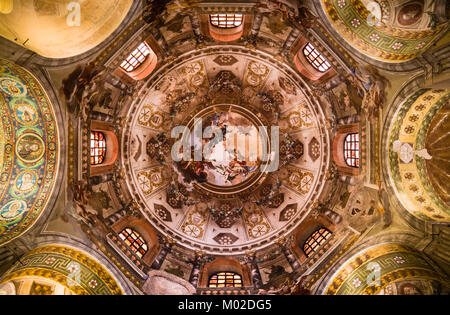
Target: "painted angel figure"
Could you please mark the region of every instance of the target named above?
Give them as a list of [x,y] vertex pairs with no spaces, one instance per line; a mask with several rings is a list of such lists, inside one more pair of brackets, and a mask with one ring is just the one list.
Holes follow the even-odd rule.
[[90,226],[94,225],[96,221],[95,222],[95,218],[98,214],[97,211],[88,205],[88,200],[89,196],[86,190],[86,185],[82,182],[72,184],[69,191],[72,193],[73,202],[74,202],[73,210],[68,213],[78,221],[80,221]]
[[362,105],[362,109],[369,117],[373,118],[377,114],[379,110],[383,108],[386,101],[386,94],[385,90],[389,83],[386,78],[379,74],[378,70],[372,66],[369,65],[365,66],[359,65],[355,70],[355,75],[359,82],[361,86],[366,92],[363,101]]

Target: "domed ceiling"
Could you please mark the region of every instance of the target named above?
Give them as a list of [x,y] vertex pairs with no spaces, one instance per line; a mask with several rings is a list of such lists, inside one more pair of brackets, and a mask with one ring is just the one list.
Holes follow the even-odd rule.
[[[310,91],[302,79],[289,68],[263,53],[235,47],[219,46],[184,55],[166,65],[147,81],[129,111],[129,117],[124,134],[123,159],[130,191],[146,217],[157,228],[189,248],[203,250],[210,253],[240,253],[270,245],[272,241],[296,228],[314,204],[324,184],[323,173],[328,168],[330,147],[321,109],[311,96]],[[171,151],[179,135],[171,136],[171,129],[177,126],[185,126],[192,134],[198,129],[202,135],[208,125],[223,132],[223,139],[204,136],[203,145],[211,149],[199,162],[192,153],[191,159],[174,161]],[[263,152],[276,152],[280,149],[278,166],[273,158],[265,160]],[[175,153],[196,152],[195,144],[185,150],[176,146]],[[279,127],[279,135],[273,127]]]
[[104,41],[123,21],[133,4],[132,0],[112,0],[96,1],[92,0],[78,1],[49,0],[19,1],[7,0],[0,3],[0,35],[41,55],[50,58],[64,58],[74,56],[85,52],[95,47]]
[[34,77],[22,68],[4,60],[0,60],[0,145],[1,149],[0,154],[0,246],[19,236],[32,226],[42,213],[52,191],[58,168],[58,131],[52,107],[43,89]]

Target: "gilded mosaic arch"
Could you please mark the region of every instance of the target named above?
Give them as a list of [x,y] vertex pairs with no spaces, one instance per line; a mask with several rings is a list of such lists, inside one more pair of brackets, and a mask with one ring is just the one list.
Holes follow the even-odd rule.
[[58,245],[47,245],[33,250],[22,259],[22,263],[19,263],[9,270],[2,279],[2,284],[9,281],[25,279],[32,277],[42,278],[51,280],[67,288],[72,294],[79,295],[123,295],[124,293],[122,289],[108,271],[98,262],[83,252],[70,247]]
[[435,114],[450,101],[450,93],[446,90],[434,90],[424,89],[415,93],[404,102],[394,117],[390,128],[388,148],[389,152],[388,162],[389,166],[389,177],[398,199],[410,213],[421,220],[446,222],[450,221],[450,213],[448,205],[442,197],[442,191],[437,193],[434,184],[430,179],[434,179],[434,175],[428,171],[427,164],[445,162],[438,151],[433,151],[430,146],[427,146],[426,139],[427,132]]
[[36,222],[43,212],[52,193],[57,176],[59,157],[59,143],[58,129],[53,109],[48,97],[39,82],[28,72],[22,68],[10,62],[0,59],[0,144],[2,149],[0,155],[0,245],[4,244],[21,235],[26,231]]
[[[344,39],[355,48],[363,53],[372,57],[378,60],[390,62],[404,62],[413,59],[428,48],[436,39],[449,25],[445,24],[438,25],[435,29],[413,30],[409,30],[396,27],[383,22],[378,25],[369,25],[367,19],[370,13],[361,0],[321,0],[322,7],[331,24]],[[378,3],[382,3],[382,1],[374,1]]]
[[341,267],[334,275],[324,291],[324,295],[372,295],[377,294],[385,287],[393,282],[410,279],[418,279],[445,282],[419,253],[410,247],[403,245],[390,243],[374,246],[355,255],[346,262]]

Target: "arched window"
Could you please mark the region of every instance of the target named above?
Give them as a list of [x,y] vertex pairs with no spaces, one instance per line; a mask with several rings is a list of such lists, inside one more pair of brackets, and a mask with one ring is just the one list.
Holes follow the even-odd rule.
[[303,50],[303,53],[306,58],[311,65],[317,70],[321,72],[325,72],[331,68],[331,65],[320,53],[311,43],[307,43]]
[[127,72],[131,72],[138,68],[145,61],[147,57],[151,52],[151,51],[148,45],[144,42],[142,42],[122,63],[120,67]]
[[91,147],[90,145],[91,153],[91,165],[99,165],[103,163],[105,158],[106,152],[106,140],[105,135],[101,132],[96,131],[92,131],[91,134]]
[[119,233],[119,237],[126,243],[135,254],[141,258],[145,255],[148,250],[148,246],[144,240],[137,232],[130,228],[126,228]]
[[233,272],[220,272],[212,275],[209,279],[208,287],[211,288],[215,288],[236,287],[242,287],[242,279],[241,275],[238,274]]
[[303,249],[307,257],[309,257],[314,254],[313,253],[317,251],[319,247],[325,243],[327,239],[331,237],[331,232],[325,228],[320,228],[320,229],[316,231],[308,238],[304,244]]
[[344,141],[344,157],[345,161],[348,166],[358,168],[359,166],[359,134],[357,133],[352,133],[347,135]]
[[211,24],[215,27],[226,29],[228,29],[238,27],[242,24],[243,20],[243,14],[211,14],[210,17]]

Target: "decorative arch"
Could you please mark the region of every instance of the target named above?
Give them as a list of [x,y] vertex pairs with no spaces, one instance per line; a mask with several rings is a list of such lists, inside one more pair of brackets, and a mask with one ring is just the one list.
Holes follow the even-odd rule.
[[[369,1],[365,0],[345,1],[322,0],[317,6],[319,14],[327,23],[330,30],[346,43],[344,44],[355,50],[361,58],[369,57],[375,60],[390,63],[399,63],[412,60],[426,50],[444,34],[448,26],[448,20],[431,29],[430,16],[422,11],[419,17],[420,21],[416,20],[413,24],[403,25],[399,22],[400,16],[410,2],[404,1],[397,1],[392,5],[393,1]],[[428,10],[439,16],[441,11],[445,11],[445,1],[436,4],[427,3]]]
[[51,244],[36,248],[22,258],[22,263],[16,263],[1,279],[0,288],[5,284],[14,284],[18,294],[30,294],[31,292],[47,294],[98,295],[123,295],[124,293],[117,281],[99,262],[83,251],[67,246]]
[[422,256],[419,252],[409,246],[396,243],[385,243],[376,245],[365,249],[354,255],[344,263],[340,267],[333,275],[326,285],[325,289],[321,293],[327,295],[375,295],[394,282],[406,280],[425,280],[443,284],[445,286],[449,286],[442,277]]
[[56,186],[56,181],[60,179],[58,174],[60,159],[60,137],[57,123],[53,107],[44,89],[35,77],[26,70],[8,61],[0,59],[0,133],[0,147],[3,148],[0,153],[0,167],[2,171],[2,179],[0,183],[0,244],[1,246],[20,236],[32,227],[44,212]]
[[389,131],[387,147],[389,153],[387,158],[389,180],[399,201],[408,212],[421,220],[446,222],[450,222],[449,201],[449,192],[448,181],[444,180],[446,167],[449,163],[448,157],[445,156],[445,151],[438,149],[445,147],[449,141],[448,130],[448,115],[450,94],[449,90],[435,89],[421,89],[409,97],[400,105],[389,126]]

